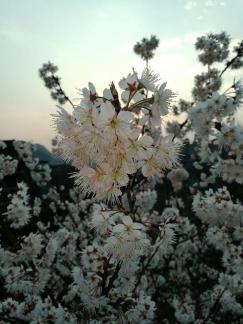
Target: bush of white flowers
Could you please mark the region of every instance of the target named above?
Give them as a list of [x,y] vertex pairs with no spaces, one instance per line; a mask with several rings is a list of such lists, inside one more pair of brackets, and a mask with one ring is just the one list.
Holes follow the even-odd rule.
[[[13,141],[11,153],[6,142],[0,142],[0,323],[164,323],[194,323],[198,324],[215,323],[238,323],[243,314],[243,200],[242,196],[243,170],[243,129],[235,122],[235,113],[242,106],[243,88],[240,81],[233,81],[232,86],[224,92],[222,78],[228,69],[239,69],[243,64],[243,42],[236,46],[232,58],[229,50],[230,38],[226,33],[198,37],[195,48],[200,51],[199,59],[208,71],[195,77],[192,103],[181,100],[175,105],[175,94],[160,82],[159,76],[149,69],[148,64],[159,41],[155,36],[136,44],[133,50],[146,61],[146,67],[141,74],[134,71],[99,94],[92,83],[82,89],[80,104],[74,105],[61,88],[60,79],[56,76],[57,68],[50,63],[44,64],[39,74],[59,104],[57,113],[53,114],[54,124],[58,134],[58,151],[62,158],[73,166],[73,187],[69,190],[64,184],[60,186],[53,183],[52,168],[33,157],[33,144],[17,141]],[[187,116],[181,124],[175,121],[165,124],[164,119],[167,114],[182,115]],[[72,114],[61,105],[66,102],[72,106]],[[223,65],[221,70],[214,67],[215,63]]]

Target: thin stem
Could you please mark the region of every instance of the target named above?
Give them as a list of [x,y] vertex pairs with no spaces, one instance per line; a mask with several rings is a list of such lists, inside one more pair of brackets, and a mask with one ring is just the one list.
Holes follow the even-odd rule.
[[132,214],[133,210],[133,205],[131,193],[130,188],[128,188],[126,193],[127,195],[128,202],[130,211]]
[[104,101],[108,101],[112,102],[112,100],[110,99],[108,99],[102,96],[97,96],[94,98],[99,99],[103,99]]
[[133,213],[134,206],[135,202],[133,198],[131,193],[131,189],[132,189],[135,183],[136,175],[136,173],[134,173],[133,177],[129,180],[129,184],[128,184],[126,193],[128,201],[130,212],[131,213]]
[[[138,102],[137,102],[130,106],[129,111],[131,111],[136,108],[142,105],[147,103],[149,104],[153,103],[153,97],[149,98],[147,98]],[[150,110],[146,107],[141,107],[148,110]]]
[[238,53],[232,60],[227,63],[225,67],[221,72],[219,76],[219,78],[222,77],[223,73],[232,65],[239,56]]
[[104,271],[102,283],[102,290],[101,295],[104,294],[105,290],[106,281],[108,276],[108,269],[110,264],[109,264],[111,257],[111,255],[109,258],[104,260],[104,262],[103,271]]
[[27,323],[27,321],[23,320],[18,319],[20,318],[9,317],[7,314],[6,317],[4,315],[0,315],[0,320],[3,320],[5,324],[6,323],[11,323],[16,324]]
[[210,310],[208,315],[204,320],[202,323],[203,324],[209,323],[208,322],[210,318],[214,318],[216,315],[219,309],[219,304],[220,300],[222,297],[225,291],[226,290],[223,290],[216,300],[214,304]]
[[109,292],[112,287],[113,284],[117,277],[122,264],[122,261],[118,261],[117,265],[116,266],[115,270],[106,288],[103,289],[103,294],[107,296]]
[[136,283],[134,287],[133,292],[135,292],[137,288],[140,283],[142,276],[149,266],[153,258],[158,251],[159,249],[159,244],[155,249],[153,253],[151,255],[147,261],[145,265],[143,265],[142,269],[139,275]]
[[135,95],[137,93],[138,89],[137,89],[132,92],[130,92],[129,96],[128,101],[124,109],[124,110],[128,110],[129,105],[132,99]]
[[74,105],[69,98],[69,96],[68,98],[65,94],[65,98],[70,104],[73,108],[74,110],[75,106]]
[[[234,84],[232,85],[228,88],[225,90],[223,94],[226,94],[229,90],[233,88]],[[230,94],[232,94],[234,92],[232,91]]]
[[[188,120],[187,118],[181,125],[180,123],[180,132],[182,128],[187,124]],[[173,142],[176,137],[176,135],[174,135],[172,139]]]
[[193,239],[199,235],[197,234],[195,234],[190,237],[178,242],[177,245],[177,246],[183,243]]
[[69,98],[65,93],[61,86],[58,78],[54,76],[56,75],[52,74],[52,77],[57,84],[59,88],[58,90],[60,90],[60,91],[64,97],[66,101],[68,101],[73,108],[75,108],[74,104],[72,102]]

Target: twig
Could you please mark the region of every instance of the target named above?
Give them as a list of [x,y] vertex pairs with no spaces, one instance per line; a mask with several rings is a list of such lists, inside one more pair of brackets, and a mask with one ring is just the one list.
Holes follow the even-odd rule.
[[[180,128],[179,133],[183,127],[187,124],[188,120],[187,118],[181,125],[180,123]],[[176,135],[174,135],[172,139],[173,142],[176,137]]]
[[221,293],[216,300],[214,304],[210,310],[208,316],[204,319],[205,320],[201,323],[204,324],[208,323],[208,321],[212,316],[212,318],[215,317],[215,316],[217,313],[219,309],[218,307],[219,305],[220,300],[222,297],[225,291],[225,288]]
[[133,211],[133,205],[131,193],[129,186],[126,192],[128,201],[129,207],[131,214]]
[[122,261],[118,261],[117,265],[116,266],[115,270],[106,288],[103,289],[103,294],[107,296],[109,292],[112,287],[113,284],[117,277],[122,264]]
[[133,292],[135,292],[137,288],[140,283],[142,276],[149,266],[153,258],[159,249],[159,244],[155,249],[153,253],[151,255],[147,261],[145,265],[143,265],[142,269],[139,275],[136,283],[134,287]]
[[16,317],[9,317],[7,314],[6,316],[0,315],[0,320],[6,321],[4,322],[6,323],[10,322],[8,323],[18,324],[22,324],[22,323],[24,324],[29,322],[24,320],[23,320],[15,318]]
[[59,88],[58,90],[59,90],[65,99],[65,100],[69,102],[73,108],[75,108],[74,104],[72,102],[69,98],[65,93],[61,86],[58,78],[52,73],[52,77],[54,81],[55,81]]
[[237,54],[232,60],[227,63],[225,67],[221,72],[219,76],[219,78],[221,78],[223,74],[235,61],[239,56],[239,54]]
[[[124,108],[124,110],[128,110],[131,111],[138,107],[142,106],[147,103],[149,104],[153,103],[153,97],[145,99],[144,99],[133,104],[129,107],[129,110],[128,108]],[[144,108],[146,107],[142,107],[140,108]]]

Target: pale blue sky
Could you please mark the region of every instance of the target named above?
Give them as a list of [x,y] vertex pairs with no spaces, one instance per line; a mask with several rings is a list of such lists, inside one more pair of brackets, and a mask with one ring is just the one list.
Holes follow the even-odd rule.
[[159,73],[163,81],[168,81],[168,86],[182,97],[189,98],[194,75],[204,68],[197,63],[196,54],[193,45],[197,36],[210,32],[219,32],[225,30],[236,40],[243,38],[242,18],[243,6],[243,0],[199,0],[195,1],[179,0],[122,0],[91,0],[87,1],[79,0],[0,0],[0,108],[0,138],[7,139],[16,138],[41,143],[50,147],[51,138],[55,135],[51,125],[51,119],[50,114],[55,111],[55,102],[50,99],[49,92],[44,87],[38,76],[38,68],[45,62],[49,60],[58,65],[63,86],[67,93],[74,101],[78,102],[77,88],[82,88],[91,80],[100,91],[109,84],[112,80],[116,83],[130,72],[133,66],[139,72],[143,67],[143,62],[132,52],[133,45],[143,37],[149,37],[153,33],[162,41],[154,59],[151,63],[151,67]]

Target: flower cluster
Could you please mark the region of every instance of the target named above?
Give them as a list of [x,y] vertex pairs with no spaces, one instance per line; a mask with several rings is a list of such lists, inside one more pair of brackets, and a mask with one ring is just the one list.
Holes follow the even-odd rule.
[[33,154],[35,149],[34,145],[30,143],[22,141],[14,141],[14,147],[17,152],[19,157],[31,171],[31,176],[38,186],[42,186],[49,182],[51,178],[51,169],[49,165],[47,164],[40,164],[38,158],[33,158]]
[[206,36],[198,37],[195,46],[197,50],[201,50],[202,52],[199,56],[199,60],[205,65],[211,65],[212,63],[224,61],[227,57],[229,53],[228,46],[229,48],[230,41],[230,37],[224,32],[223,32],[219,34],[211,34],[211,33]]
[[15,173],[18,163],[18,161],[14,159],[10,156],[1,155],[0,158],[0,180],[1,180],[7,175],[13,175]]
[[203,222],[207,223],[212,226],[216,224],[218,226],[223,226],[221,225],[229,226],[229,225],[233,226],[238,227],[242,224],[243,220],[243,206],[233,203],[229,192],[226,187],[222,187],[224,188],[220,188],[215,192],[211,189],[205,192],[203,197],[200,192],[194,196],[193,204],[193,208],[197,215]]
[[183,187],[183,181],[189,178],[189,174],[185,169],[181,168],[176,168],[178,169],[173,169],[173,170],[169,172],[167,176],[170,181],[171,181],[173,188],[175,192],[179,190]]
[[[156,87],[157,76],[146,68],[140,79],[135,72],[122,79],[119,84],[122,90],[121,97],[125,105],[121,106],[114,84],[109,89],[105,89],[102,98],[98,95],[94,86],[90,83],[88,88],[82,90],[83,97],[80,104],[73,111],[72,116],[60,106],[58,114],[54,115],[56,128],[61,136],[60,149],[64,158],[71,160],[73,165],[79,170],[76,174],[76,182],[86,193],[94,193],[97,199],[116,202],[122,194],[122,189],[128,185],[129,179],[141,171],[144,177],[149,178],[160,174],[178,164],[178,156],[180,148],[180,143],[173,140],[173,136],[163,136],[161,116],[167,114],[170,101],[173,96],[172,90],[166,89],[166,83]],[[145,96],[143,90],[153,92],[151,97]]]
[[28,198],[27,191],[28,189],[24,183],[19,183],[18,185],[17,183],[18,189],[17,193],[12,196],[10,204],[7,207],[7,211],[2,215],[6,215],[8,220],[10,223],[10,227],[17,228],[19,228],[25,226],[28,222],[31,216],[30,213],[30,208],[28,205]]
[[153,51],[157,48],[159,44],[159,38],[158,40],[156,36],[153,35],[149,38],[151,39],[144,38],[134,46],[134,52],[138,55],[140,55],[143,60],[147,61],[152,58],[153,58],[154,54]]

